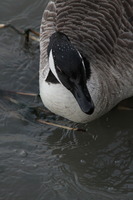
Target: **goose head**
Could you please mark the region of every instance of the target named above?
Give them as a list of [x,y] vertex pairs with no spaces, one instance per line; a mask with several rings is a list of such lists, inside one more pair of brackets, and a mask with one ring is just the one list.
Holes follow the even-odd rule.
[[[87,87],[87,82],[90,78],[91,74],[90,66],[89,63],[74,46],[69,39],[64,33],[58,32],[54,32],[50,38],[50,41],[47,50],[50,71],[48,76],[46,80],[54,84],[62,84],[66,89],[70,91],[76,100],[81,110],[85,113],[89,115],[91,115],[94,111],[94,105],[91,96]],[[59,95],[61,94],[56,94]]]

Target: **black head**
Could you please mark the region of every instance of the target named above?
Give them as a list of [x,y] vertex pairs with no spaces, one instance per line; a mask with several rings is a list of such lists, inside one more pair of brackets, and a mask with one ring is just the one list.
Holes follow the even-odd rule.
[[60,32],[56,32],[51,36],[50,41],[48,48],[48,54],[49,60],[50,72],[48,77],[46,81],[50,81],[56,83],[60,83],[64,85],[67,89],[71,91],[78,103],[82,111],[88,114],[92,114],[94,110],[94,105],[86,85],[87,81],[90,77],[90,75],[91,75],[89,62],[76,50],[66,35]]

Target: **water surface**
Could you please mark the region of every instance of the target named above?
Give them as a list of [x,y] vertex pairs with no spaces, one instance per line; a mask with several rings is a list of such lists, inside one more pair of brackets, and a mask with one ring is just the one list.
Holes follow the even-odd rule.
[[[133,200],[133,111],[122,111],[115,109],[101,118],[87,125],[82,125],[76,124],[48,112],[37,112],[37,107],[42,105],[41,101],[34,97],[29,97],[17,95],[10,95],[4,98],[1,94],[0,103],[0,200],[82,200]],[[10,29],[0,29],[0,89],[14,91],[18,91],[38,93],[39,46],[38,42],[31,42],[29,47],[25,47],[24,42],[24,38]],[[10,23],[22,30],[29,28],[39,31],[40,23],[43,11],[46,5],[47,1],[43,0],[25,0],[21,1],[13,0],[0,1],[0,23]],[[79,127],[88,130],[85,132],[70,131],[63,129],[41,124],[36,122],[36,117],[42,117],[46,120],[55,122],[64,125],[72,127]]]

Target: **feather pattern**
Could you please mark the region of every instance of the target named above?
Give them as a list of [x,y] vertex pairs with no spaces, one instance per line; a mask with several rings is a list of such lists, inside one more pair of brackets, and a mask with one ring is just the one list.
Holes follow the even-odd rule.
[[[49,39],[52,34],[57,31],[61,32],[67,35],[72,43],[76,48],[82,54],[90,61],[92,70],[92,75],[94,75],[90,81],[91,92],[96,107],[101,107],[95,111],[91,118],[88,117],[86,121],[92,120],[98,117],[108,111],[120,101],[133,95],[133,0],[66,0],[62,1],[58,0],[51,0],[48,4],[43,14],[41,28],[40,48],[41,52],[40,59],[40,85],[46,78],[49,71],[47,53],[47,48],[49,43]],[[83,121],[81,120],[72,120],[75,121]]]

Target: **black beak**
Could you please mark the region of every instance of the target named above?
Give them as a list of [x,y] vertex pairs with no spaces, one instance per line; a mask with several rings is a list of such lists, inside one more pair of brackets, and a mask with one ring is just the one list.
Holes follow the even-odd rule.
[[94,105],[88,90],[86,85],[82,86],[84,85],[80,85],[76,84],[73,90],[72,91],[72,92],[80,107],[83,112],[90,115],[94,112]]

